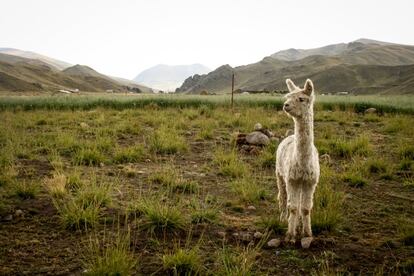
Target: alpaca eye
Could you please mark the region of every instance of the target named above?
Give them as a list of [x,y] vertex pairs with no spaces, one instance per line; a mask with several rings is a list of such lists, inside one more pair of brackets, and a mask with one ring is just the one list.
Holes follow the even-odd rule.
[[304,102],[305,100],[305,98],[299,98],[300,103],[301,102]]

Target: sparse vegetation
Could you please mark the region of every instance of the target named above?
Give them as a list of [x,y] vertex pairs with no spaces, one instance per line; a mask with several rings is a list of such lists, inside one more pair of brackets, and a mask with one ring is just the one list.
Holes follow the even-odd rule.
[[[0,125],[0,212],[1,230],[0,253],[0,274],[13,275],[27,271],[32,274],[56,274],[65,270],[69,274],[84,272],[92,275],[179,274],[228,275],[295,274],[304,272],[372,274],[378,265],[363,261],[368,251],[376,264],[391,259],[391,269],[386,262],[382,270],[384,275],[396,271],[410,271],[411,218],[413,214],[410,198],[413,192],[412,115],[399,114],[404,103],[387,113],[388,104],[377,102],[382,111],[375,115],[356,114],[354,110],[363,111],[361,104],[320,102],[315,113],[315,138],[321,159],[321,178],[315,194],[312,224],[315,241],[309,250],[298,250],[283,243],[276,250],[259,246],[274,238],[283,240],[287,225],[278,218],[276,181],[274,172],[276,143],[263,147],[254,155],[238,149],[232,139],[233,133],[251,131],[256,122],[260,122],[279,137],[292,127],[291,121],[280,111],[281,103],[279,96],[246,96],[245,100],[237,97],[233,111],[229,111],[223,98],[162,95],[154,102],[153,96],[118,98],[111,102],[107,97],[101,102],[85,102],[83,96],[69,98],[57,96],[49,102],[30,103],[22,99],[4,108],[0,97],[1,118],[5,123]],[[20,256],[28,250],[44,257],[17,262],[13,256]],[[379,250],[380,241],[390,240],[391,250]],[[335,252],[341,262],[324,253],[334,248],[342,248]],[[113,224],[129,230],[119,231]],[[403,219],[394,219],[403,212]]]

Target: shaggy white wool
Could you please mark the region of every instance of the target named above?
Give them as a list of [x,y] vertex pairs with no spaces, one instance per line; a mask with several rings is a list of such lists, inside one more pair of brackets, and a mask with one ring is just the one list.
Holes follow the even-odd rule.
[[310,214],[313,206],[313,195],[319,179],[320,172],[318,152],[314,144],[313,117],[314,89],[312,81],[308,79],[303,89],[298,88],[289,78],[286,81],[290,93],[286,95],[286,99],[283,109],[294,121],[294,135],[285,138],[279,145],[276,154],[276,172],[278,187],[278,199],[282,219],[288,219],[288,230],[286,236],[286,241],[295,242],[300,217],[302,221],[302,236],[305,238],[312,237]]

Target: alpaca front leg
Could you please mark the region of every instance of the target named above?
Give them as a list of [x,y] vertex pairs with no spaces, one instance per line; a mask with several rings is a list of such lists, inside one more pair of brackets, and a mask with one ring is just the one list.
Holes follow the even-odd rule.
[[285,241],[293,243],[295,243],[296,237],[297,232],[296,231],[299,219],[300,191],[299,187],[295,187],[288,185],[287,186],[287,205],[289,213],[288,224],[288,230],[286,236]]
[[302,191],[301,206],[301,215],[303,228],[302,229],[302,233],[303,239],[302,237],[301,243],[303,248],[309,248],[310,245],[313,239],[312,237],[311,220],[311,212],[313,205],[313,197],[316,185],[312,185],[314,186],[303,187]]
[[282,221],[286,221],[287,219],[287,202],[286,185],[284,180],[282,176],[278,175],[277,175],[278,195],[278,200],[280,215],[280,220]]

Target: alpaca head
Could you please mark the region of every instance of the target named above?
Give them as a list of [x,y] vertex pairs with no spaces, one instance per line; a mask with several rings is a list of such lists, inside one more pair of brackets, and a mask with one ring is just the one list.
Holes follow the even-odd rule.
[[286,82],[290,93],[285,96],[286,100],[284,104],[283,109],[288,115],[298,119],[302,118],[311,113],[313,108],[314,96],[314,87],[312,82],[309,78],[306,81],[303,89],[298,87],[289,79],[287,79]]

